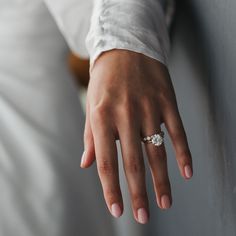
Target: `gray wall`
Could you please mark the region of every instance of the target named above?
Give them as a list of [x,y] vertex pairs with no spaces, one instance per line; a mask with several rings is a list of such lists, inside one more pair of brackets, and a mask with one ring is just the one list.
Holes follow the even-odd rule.
[[151,223],[147,227],[147,235],[170,236],[214,236],[236,236],[236,156],[235,152],[236,140],[236,77],[236,0],[190,0],[182,3],[178,10],[177,22],[174,28],[172,53],[170,63],[170,69],[177,96],[178,101],[188,136],[194,162],[194,178],[188,182],[183,180],[179,174],[172,150],[168,144],[169,162],[169,170],[172,184],[174,203],[172,209],[165,212],[158,210],[153,206]]

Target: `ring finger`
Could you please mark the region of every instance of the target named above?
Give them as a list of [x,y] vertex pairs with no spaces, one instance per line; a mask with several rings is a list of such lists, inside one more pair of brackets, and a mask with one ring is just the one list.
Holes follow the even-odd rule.
[[[153,181],[155,193],[156,193],[156,198],[158,206],[162,209],[167,209],[171,207],[172,201],[171,190],[167,166],[167,159],[165,147],[163,142],[160,146],[156,146],[152,143],[145,143],[145,147]],[[160,119],[157,111],[155,112],[148,112],[144,117],[142,129],[142,137],[153,135],[155,133],[160,133],[161,130],[160,125]]]

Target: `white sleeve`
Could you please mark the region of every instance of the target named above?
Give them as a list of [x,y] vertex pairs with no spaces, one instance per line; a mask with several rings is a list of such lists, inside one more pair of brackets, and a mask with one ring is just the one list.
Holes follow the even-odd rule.
[[86,38],[86,44],[90,57],[90,68],[92,68],[95,61],[102,52],[116,48],[129,50],[144,54],[161,62],[166,65],[170,46],[168,32],[165,20],[164,10],[161,4],[162,0],[95,0],[91,21],[91,24],[89,32]]
[[73,52],[83,57],[90,57],[90,69],[92,68],[95,61],[102,52],[117,48],[118,49],[125,49],[141,53],[157,60],[167,65],[167,61],[169,49],[169,38],[162,4],[163,0],[44,0],[55,19],[60,29]]

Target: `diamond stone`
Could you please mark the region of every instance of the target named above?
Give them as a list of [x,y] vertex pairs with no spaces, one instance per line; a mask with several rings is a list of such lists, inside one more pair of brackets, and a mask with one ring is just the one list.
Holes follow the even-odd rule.
[[158,134],[154,134],[156,135],[153,135],[152,139],[152,143],[157,146],[160,146],[163,142],[163,138]]

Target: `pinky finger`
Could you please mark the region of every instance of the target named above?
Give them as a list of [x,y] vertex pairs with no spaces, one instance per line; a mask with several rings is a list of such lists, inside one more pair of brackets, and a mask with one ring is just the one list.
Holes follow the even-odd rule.
[[183,125],[178,109],[172,108],[173,109],[170,108],[166,113],[164,117],[164,122],[169,134],[172,141],[174,147],[179,168],[181,174],[185,179],[189,179],[192,177],[193,173],[192,161],[191,152],[190,152],[185,131]]

